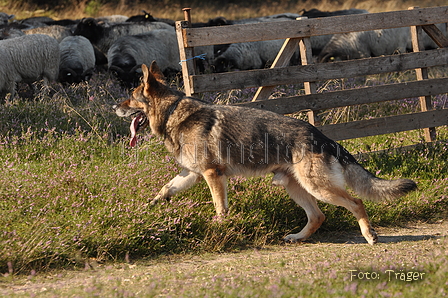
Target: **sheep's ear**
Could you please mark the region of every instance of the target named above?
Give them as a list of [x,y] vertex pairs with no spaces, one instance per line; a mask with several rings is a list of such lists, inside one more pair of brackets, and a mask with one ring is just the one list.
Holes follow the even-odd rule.
[[157,81],[164,83],[165,83],[165,78],[162,72],[158,66],[155,60],[151,62],[150,70],[151,74],[155,77]]

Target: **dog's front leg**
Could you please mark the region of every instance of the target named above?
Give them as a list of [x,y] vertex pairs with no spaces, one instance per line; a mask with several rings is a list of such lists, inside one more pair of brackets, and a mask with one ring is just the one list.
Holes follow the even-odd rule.
[[216,212],[218,216],[222,216],[226,214],[228,210],[227,187],[227,177],[223,174],[223,169],[217,168],[208,169],[202,173],[210,189],[212,196]]
[[151,202],[152,206],[157,203],[163,199],[168,199],[172,196],[181,191],[188,189],[199,181],[200,181],[201,177],[199,174],[183,169],[182,172],[175,177],[168,183],[162,187],[158,194]]

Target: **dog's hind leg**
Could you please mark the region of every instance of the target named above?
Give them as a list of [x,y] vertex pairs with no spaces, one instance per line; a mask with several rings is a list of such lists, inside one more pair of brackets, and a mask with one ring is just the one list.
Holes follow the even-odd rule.
[[212,168],[205,170],[202,174],[208,185],[210,189],[212,195],[213,201],[217,215],[221,216],[226,214],[228,210],[227,187],[227,177],[223,174],[223,170],[219,168]]
[[378,242],[378,237],[375,231],[371,225],[362,200],[353,197],[347,193],[345,189],[328,189],[326,196],[333,205],[342,206],[351,211],[358,221],[362,234],[368,243],[372,245]]
[[[368,243],[372,245],[378,242],[378,238],[377,234],[371,225],[363,203],[361,199],[354,198],[347,194],[352,200],[346,200],[344,205],[341,205],[345,207],[353,213],[357,219],[360,226],[361,232],[364,237]],[[347,208],[345,205],[348,205]]]
[[376,233],[372,227],[369,220],[362,201],[351,196],[345,189],[345,183],[342,166],[337,162],[331,163],[325,162],[320,156],[316,155],[307,161],[297,165],[295,172],[302,186],[311,194],[316,198],[324,202],[333,204],[338,206],[342,206],[352,212],[357,219],[361,229],[362,234],[369,244],[373,245],[377,242],[378,238]]
[[172,196],[181,191],[185,190],[189,188],[201,180],[201,175],[187,170],[183,168],[182,172],[175,177],[168,183],[162,187],[158,194],[151,202],[152,206],[157,203],[163,199],[168,199]]
[[308,221],[304,228],[300,232],[296,234],[290,234],[283,239],[287,242],[296,242],[307,239],[311,235],[319,228],[325,219],[325,215],[322,213],[317,204],[316,198],[309,193],[297,182],[295,178],[287,176],[289,177],[285,177],[281,180],[281,184],[275,184],[278,185],[283,185],[290,196],[296,203],[304,209],[308,217]]
[[332,195],[331,203],[335,205],[342,206],[352,212],[358,221],[362,234],[369,244],[373,245],[378,242],[378,237],[375,231],[371,225],[363,203],[362,200],[353,197],[347,193],[345,189],[341,189],[339,190],[333,190],[331,195]]

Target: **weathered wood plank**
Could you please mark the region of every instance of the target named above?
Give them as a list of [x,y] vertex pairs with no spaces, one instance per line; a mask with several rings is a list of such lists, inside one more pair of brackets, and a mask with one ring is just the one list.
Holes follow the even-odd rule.
[[406,154],[407,151],[412,150],[418,150],[423,147],[421,146],[427,147],[431,146],[431,147],[435,146],[439,144],[443,144],[446,142],[442,141],[437,141],[433,142],[425,142],[424,145],[422,143],[418,143],[411,145],[404,146],[373,151],[359,150],[355,153],[352,152],[352,153],[356,159],[361,160],[366,158],[372,154],[383,154],[385,153]]
[[301,111],[329,109],[333,108],[363,104],[367,104],[407,98],[415,98],[421,96],[430,96],[439,94],[448,93],[448,78],[440,78],[421,81],[417,81],[361,88],[307,95],[287,97],[276,99],[236,104],[242,106],[272,111],[281,114],[289,114]]
[[[411,26],[411,35],[412,41],[413,51],[416,52],[424,50],[421,41],[423,32],[422,31],[422,26]],[[432,102],[430,96],[422,96],[418,99],[420,99],[420,103],[421,111],[423,112],[427,111],[432,110]],[[435,141],[436,137],[436,131],[435,127],[431,127],[427,128],[424,128],[424,137],[426,142]],[[416,76],[419,81],[428,79],[428,67],[423,68],[418,68],[414,71],[416,71]]]
[[420,52],[371,58],[328,63],[322,63],[307,65],[292,66],[280,68],[265,69],[203,75],[191,76],[193,88],[192,93],[199,93],[209,91],[236,89],[265,86],[274,86],[286,84],[296,84],[304,82],[345,78],[392,72],[401,71],[423,67],[429,67],[441,65],[445,65],[448,60],[448,48],[442,48]]
[[[291,59],[295,52],[298,47],[298,44],[301,39],[291,39],[286,39],[274,61],[271,67],[272,68],[284,67],[289,65]],[[252,101],[268,99],[272,92],[272,90],[276,87],[272,86],[265,87],[261,86],[257,91]]]
[[214,27],[198,28],[184,28],[185,32],[184,47],[190,47],[230,43],[280,39],[293,38],[299,38],[322,35],[391,28],[402,27],[408,27],[414,25],[424,25],[442,23],[448,22],[448,6],[441,7],[421,8],[409,10],[341,16],[313,19],[309,19],[278,22],[272,22]]
[[[300,49],[301,63],[302,65],[306,65],[313,64],[312,50],[310,38],[303,38],[299,45]],[[307,112],[308,122],[318,127],[321,123],[321,119],[318,115],[318,111],[311,110]],[[305,94],[317,94],[317,83],[308,81],[304,83]]]
[[448,109],[442,109],[418,113],[394,116],[344,123],[329,125],[318,127],[325,135],[335,140],[341,140],[357,138],[403,131],[413,130],[428,127],[433,127],[445,125],[448,125]]
[[439,47],[448,47],[448,38],[444,36],[442,32],[434,25],[426,25],[422,26],[422,28],[434,41]]
[[182,21],[180,22],[176,22],[176,32],[179,49],[179,54],[181,63],[183,79],[185,88],[185,92],[187,96],[191,96],[191,92],[193,89],[191,83],[191,78],[195,73],[195,67],[193,59],[194,53],[194,48],[186,48],[182,46],[182,42],[184,39],[184,33],[183,29],[190,25],[188,21]]

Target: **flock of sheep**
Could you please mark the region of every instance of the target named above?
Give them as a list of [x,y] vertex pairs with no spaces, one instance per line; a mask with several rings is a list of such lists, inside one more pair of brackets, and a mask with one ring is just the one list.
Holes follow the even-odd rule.
[[[15,92],[16,82],[32,83],[43,78],[44,84],[56,80],[61,82],[76,83],[90,79],[95,69],[106,68],[128,86],[133,86],[139,79],[141,72],[141,63],[149,64],[154,59],[167,75],[180,72],[179,53],[173,20],[158,19],[143,10],[143,14],[130,17],[118,15],[108,17],[73,20],[68,19],[56,21],[47,17],[38,17],[19,20],[15,20],[13,15],[0,12],[0,99],[4,99],[8,92],[13,99]],[[331,59],[352,59],[386,55],[410,50],[411,42],[409,28],[396,28],[335,35],[316,36],[311,38],[312,51],[318,62],[325,62]],[[206,59],[198,66],[205,70],[220,72],[232,69],[244,70],[262,68],[272,62],[283,44],[283,40],[268,41],[233,44],[199,48],[194,49],[196,54],[205,54]],[[206,23],[194,23],[193,26],[201,27],[263,22],[293,20],[304,16],[311,18],[339,15],[369,13],[365,10],[354,9],[326,12],[313,9],[300,14],[288,13],[257,18],[230,21],[222,17],[211,19]],[[434,42],[428,38],[424,40],[425,48],[436,48]],[[298,63],[298,54],[292,58],[291,63]],[[446,26],[439,26],[442,31],[446,36]]]

